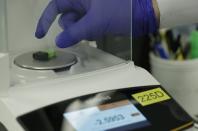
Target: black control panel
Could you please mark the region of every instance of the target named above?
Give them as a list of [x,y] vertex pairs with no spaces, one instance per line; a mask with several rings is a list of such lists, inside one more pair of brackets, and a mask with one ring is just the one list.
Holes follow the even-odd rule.
[[159,85],[153,86],[137,87],[133,87],[118,90],[114,90],[96,93],[67,100],[47,106],[42,108],[26,114],[17,118],[18,122],[23,126],[26,131],[132,131],[167,131],[174,130],[176,131],[191,127],[193,124],[193,120],[169,94]]

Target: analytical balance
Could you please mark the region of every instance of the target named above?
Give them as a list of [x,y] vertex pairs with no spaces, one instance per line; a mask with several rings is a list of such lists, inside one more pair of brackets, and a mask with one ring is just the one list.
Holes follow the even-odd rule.
[[[151,130],[179,130],[186,129],[193,126],[193,121],[192,119],[148,72],[141,68],[134,66],[133,62],[129,61],[125,61],[112,55],[84,44],[82,45],[78,45],[76,48],[70,49],[70,53],[76,54],[76,62],[66,67],[66,70],[57,71],[52,69],[28,69],[28,67],[23,67],[13,62],[12,67],[15,72],[12,76],[14,80],[11,87],[0,98],[0,121],[8,131],[92,131],[100,131],[104,130],[115,131],[140,130],[140,131]],[[19,59],[21,55],[17,56],[15,60]],[[83,51],[86,52],[83,59]]]
[[[170,130],[175,131],[187,129],[192,130],[194,124],[193,120],[159,83],[145,70],[134,65],[132,61],[126,61],[93,47],[86,43],[82,43],[70,48],[64,49],[55,49],[56,57],[46,61],[39,61],[34,59],[33,54],[45,48],[44,43],[52,43],[54,37],[47,37],[51,40],[42,41],[36,40],[33,36],[32,32],[34,31],[36,22],[38,18],[33,15],[41,13],[41,6],[43,7],[47,1],[31,0],[20,0],[14,1],[8,0],[7,5],[1,0],[2,11],[6,11],[6,15],[1,15],[2,22],[7,24],[6,28],[3,33],[7,32],[6,37],[2,35],[2,43],[9,43],[2,46],[5,50],[6,47],[10,56],[10,61],[9,65],[10,77],[8,87],[1,87],[0,94],[0,131],[101,131],[105,130],[110,131],[126,131],[130,130],[149,131],[166,131]],[[0,63],[7,57],[1,56]]]

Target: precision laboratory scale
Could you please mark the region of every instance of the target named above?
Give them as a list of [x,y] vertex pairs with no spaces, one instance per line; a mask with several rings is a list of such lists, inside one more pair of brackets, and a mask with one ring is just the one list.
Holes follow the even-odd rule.
[[[17,55],[14,60],[12,66],[15,71],[13,78],[15,77],[11,87],[0,98],[0,120],[5,129],[2,126],[2,131],[82,131],[100,131],[104,130],[111,131],[125,131],[129,130],[150,131],[164,130],[165,131],[172,130],[174,131],[186,129],[192,127],[194,123],[192,119],[148,72],[141,68],[134,66],[133,61],[125,61],[112,55],[85,44],[81,44],[69,50],[74,61],[72,64],[66,64],[58,70],[54,69],[38,68],[39,62],[41,66],[43,61],[33,61],[34,64],[28,65],[29,62],[20,64],[20,58],[25,56],[23,55]],[[35,79],[31,79],[30,76],[34,76]],[[83,51],[86,52],[83,57]],[[25,53],[27,57],[32,58]]]
[[[7,52],[10,57],[8,66],[1,65],[10,71],[9,86],[0,87],[0,131],[127,131],[131,130],[138,131],[177,131],[185,129],[191,131],[196,129],[192,128],[194,124],[193,120],[159,83],[145,70],[139,67],[136,67],[132,61],[126,61],[96,48],[85,42],[66,49],[58,49],[54,47],[56,53],[49,57],[50,53],[45,53],[46,43],[53,43],[54,39],[54,35],[47,36],[50,40],[44,41],[35,39],[32,33],[35,29],[38,18],[35,14],[39,14],[48,1],[46,0],[19,0],[15,1],[7,0],[8,1],[0,0],[1,4],[0,19],[3,24],[0,36],[1,40],[0,48],[4,55],[0,55],[0,62],[7,63],[9,58],[4,56]],[[57,26],[52,29],[56,33]]]

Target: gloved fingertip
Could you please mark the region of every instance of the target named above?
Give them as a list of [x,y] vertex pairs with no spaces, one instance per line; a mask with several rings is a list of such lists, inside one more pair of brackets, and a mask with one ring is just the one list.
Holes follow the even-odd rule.
[[70,35],[66,35],[65,33],[62,33],[57,36],[55,41],[57,46],[60,48],[66,48],[71,46],[75,44],[76,43],[72,41],[74,40],[70,39],[72,38],[68,36]]
[[44,31],[43,31],[39,29],[37,29],[35,33],[35,37],[39,39],[43,38],[45,35]]
[[43,34],[35,33],[35,37],[39,39],[41,39],[45,36]]

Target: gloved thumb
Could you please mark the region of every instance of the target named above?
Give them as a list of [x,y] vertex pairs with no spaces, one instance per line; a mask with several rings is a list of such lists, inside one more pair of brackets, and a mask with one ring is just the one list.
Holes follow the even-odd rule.
[[75,44],[84,39],[89,39],[91,30],[90,25],[91,24],[88,15],[86,15],[77,22],[73,24],[69,27],[66,29],[56,37],[56,45],[60,48],[66,48]]

